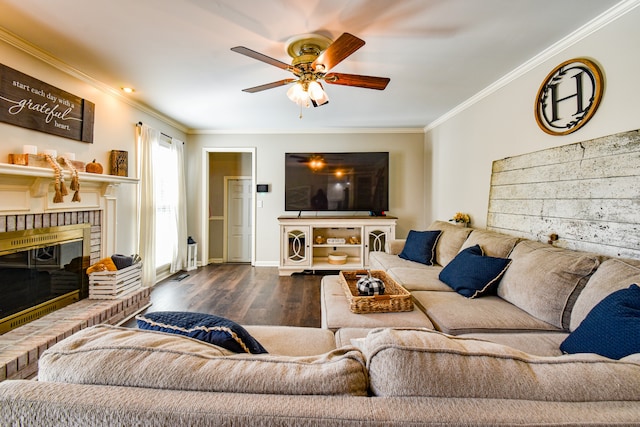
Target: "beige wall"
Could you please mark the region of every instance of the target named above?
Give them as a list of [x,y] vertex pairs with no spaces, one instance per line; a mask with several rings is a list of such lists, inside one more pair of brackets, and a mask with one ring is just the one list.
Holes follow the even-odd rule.
[[[73,71],[61,64],[64,71],[57,67],[52,66],[41,59],[0,40],[0,60],[3,64],[72,94],[95,103],[94,143],[90,144],[56,136],[3,123],[0,123],[0,162],[8,162],[8,153],[22,153],[23,144],[36,145],[39,151],[46,149],[56,149],[59,153],[74,152],[77,160],[89,162],[95,159],[106,167],[111,149],[129,151],[129,176],[134,176],[135,142],[135,124],[141,121],[172,136],[185,140],[187,135],[166,122],[131,106],[124,98],[97,88],[100,86],[71,76]],[[137,209],[136,198],[137,184],[121,184],[117,191],[118,196],[117,207],[118,228],[116,240],[116,252],[130,254],[137,252],[137,229],[136,225]]]
[[[492,161],[507,157],[640,128],[640,117],[638,103],[640,96],[640,82],[637,77],[640,66],[640,8],[636,8],[605,27],[589,35],[473,105],[431,129],[425,135],[425,152],[433,151],[431,165],[425,168],[433,173],[425,180],[432,183],[432,207],[424,222],[436,219],[448,219],[457,211],[463,211],[471,214],[474,225],[483,227],[486,222]],[[535,96],[542,81],[553,68],[565,60],[577,57],[586,57],[596,61],[604,71],[605,91],[601,105],[592,120],[579,130],[567,136],[550,136],[538,128],[533,113]]]
[[425,183],[423,134],[420,130],[409,133],[320,133],[298,134],[204,134],[190,135],[188,141],[188,170],[192,172],[188,176],[189,234],[202,241],[201,225],[202,221],[202,204],[199,196],[202,192],[202,156],[207,148],[256,148],[256,183],[270,184],[270,192],[257,195],[258,200],[262,201],[264,207],[256,209],[256,265],[278,265],[279,239],[278,216],[287,214],[284,210],[284,152],[343,151],[388,151],[390,155],[390,214],[399,217],[397,235],[405,236],[411,228],[424,228]]

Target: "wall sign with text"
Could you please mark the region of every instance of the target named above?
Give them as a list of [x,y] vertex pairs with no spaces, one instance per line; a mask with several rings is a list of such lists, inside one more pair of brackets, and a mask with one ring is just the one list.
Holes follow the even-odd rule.
[[89,143],[93,143],[94,112],[95,108],[94,104],[90,102],[20,72],[4,65],[0,64],[0,121],[30,129]]
[[596,112],[603,94],[603,79],[601,71],[595,63],[586,59],[579,58],[566,61],[559,65],[547,75],[538,92],[535,107],[535,117],[540,128],[547,133],[553,135],[565,135],[574,132],[586,124]]

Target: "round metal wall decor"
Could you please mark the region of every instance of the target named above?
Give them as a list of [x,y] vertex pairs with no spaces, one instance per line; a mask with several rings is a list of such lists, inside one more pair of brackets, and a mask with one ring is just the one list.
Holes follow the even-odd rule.
[[601,71],[595,63],[587,59],[578,58],[566,61],[562,63],[549,73],[541,85],[537,95],[535,107],[535,117],[540,128],[545,132],[552,135],[566,135],[576,131],[586,124],[596,112],[603,94],[603,79]]

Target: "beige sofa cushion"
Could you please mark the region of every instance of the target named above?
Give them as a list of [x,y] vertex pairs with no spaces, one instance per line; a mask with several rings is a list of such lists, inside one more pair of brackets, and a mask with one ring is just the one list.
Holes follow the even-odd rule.
[[455,292],[425,291],[413,291],[412,296],[415,303],[426,313],[437,330],[454,335],[489,332],[524,332],[541,331],[558,332],[560,329],[531,315],[514,305],[507,302],[496,296],[486,296],[481,298],[469,299]]
[[423,266],[422,268],[416,267],[394,267],[387,271],[390,276],[410,292],[420,290],[428,290],[450,292],[454,292],[452,288],[439,279],[439,275],[443,268],[440,266]]
[[347,346],[355,346],[359,348],[361,347],[361,343],[370,331],[377,328],[348,328],[341,328],[335,332],[335,344],[337,348]]
[[592,354],[568,355],[556,357],[542,357],[530,355],[507,346],[479,340],[451,336],[428,330],[381,329],[370,332],[365,341],[365,351],[367,356],[371,390],[376,396],[425,396],[471,398],[495,398],[552,401],[617,401],[640,400],[640,365],[629,360],[616,361]]
[[390,254],[385,252],[371,252],[369,255],[369,268],[372,270],[382,270],[387,271],[393,268],[399,267],[406,268],[424,268],[429,267],[423,264],[401,258],[397,255]]
[[508,346],[532,355],[543,356],[560,356],[564,353],[560,349],[560,345],[569,334],[566,332],[528,332],[526,333],[475,333],[462,335],[460,337],[478,339],[488,341]]
[[436,261],[440,266],[444,266],[450,262],[457,254],[472,230],[471,228],[462,227],[443,221],[434,221],[426,230],[441,230],[442,233],[436,247]]
[[505,273],[498,287],[498,295],[534,316],[559,328],[568,329],[570,320],[571,311],[578,295],[599,265],[601,257],[583,252],[554,247],[544,243],[526,240],[518,243],[511,253],[510,257],[513,261]]
[[477,244],[481,247],[485,256],[504,258],[507,258],[517,243],[521,239],[517,237],[491,231],[478,229],[473,229],[468,237],[464,242],[460,250],[461,251]]
[[303,395],[367,395],[367,373],[363,354],[352,346],[315,356],[297,357],[249,354],[227,355],[218,347],[179,335],[100,325],[83,330],[60,342],[44,352],[39,361],[39,381],[108,385],[162,389],[222,392]]
[[324,329],[307,327],[279,326],[249,325],[244,326],[247,332],[263,345],[270,355],[299,356],[311,356],[326,353],[336,348],[334,335],[332,331]]
[[575,302],[571,315],[570,330],[573,331],[577,328],[587,315],[600,301],[610,294],[618,290],[628,288],[631,284],[636,283],[640,284],[640,260],[622,259],[607,259],[601,264],[593,275],[589,280]]
[[385,252],[394,255],[399,255],[402,251],[406,243],[406,239],[393,239],[386,242]]

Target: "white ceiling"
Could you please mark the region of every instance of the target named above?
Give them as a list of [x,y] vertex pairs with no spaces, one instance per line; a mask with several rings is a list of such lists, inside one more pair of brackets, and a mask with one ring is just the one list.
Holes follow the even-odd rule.
[[[361,128],[422,128],[492,84],[615,5],[618,0],[201,0],[0,0],[0,27],[31,43],[79,71],[113,88],[132,86],[136,90],[131,99],[170,118],[188,130],[303,130]],[[285,51],[285,43],[291,36],[318,31],[334,39],[344,32],[349,32],[366,41],[366,45],[334,68],[336,72],[390,77],[391,82],[384,91],[332,85],[325,85],[331,102],[323,107],[305,109],[301,120],[299,108],[286,97],[287,86],[258,93],[243,93],[241,89],[292,77],[288,72],[230,51],[231,47],[242,45],[287,63],[291,61]]]

